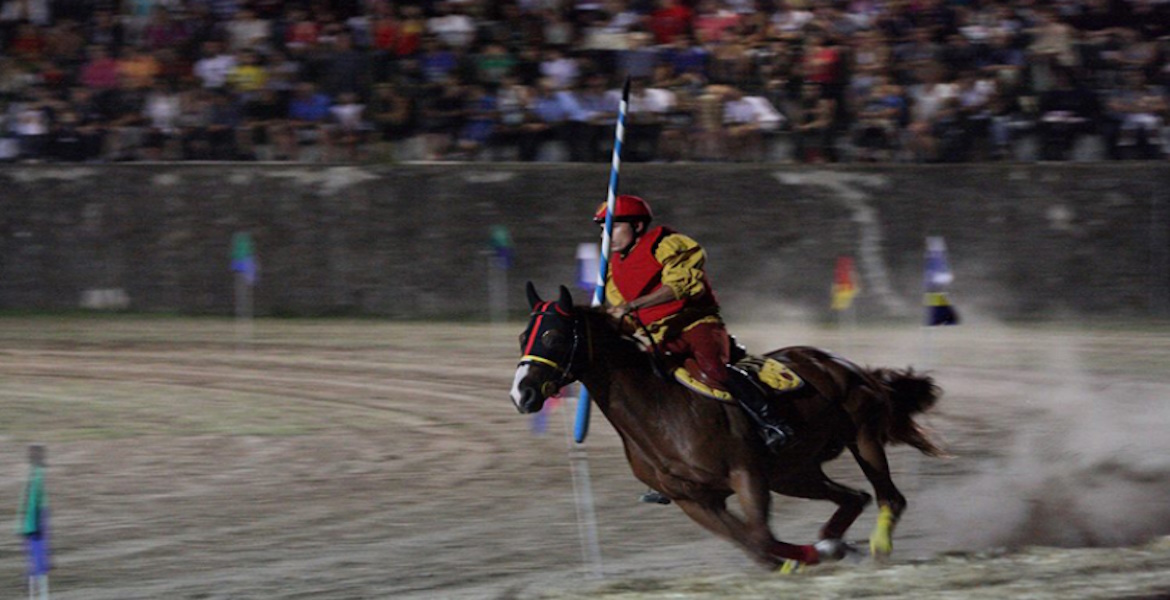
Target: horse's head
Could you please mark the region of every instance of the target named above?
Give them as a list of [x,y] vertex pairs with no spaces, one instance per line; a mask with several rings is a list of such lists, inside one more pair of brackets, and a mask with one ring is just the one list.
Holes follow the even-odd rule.
[[581,317],[574,310],[570,293],[564,286],[560,286],[560,298],[556,301],[542,301],[530,281],[527,285],[527,297],[532,310],[526,329],[520,336],[521,358],[516,371],[511,392],[511,399],[521,413],[539,412],[546,400],[564,386],[576,379],[572,369],[578,356],[582,334]]

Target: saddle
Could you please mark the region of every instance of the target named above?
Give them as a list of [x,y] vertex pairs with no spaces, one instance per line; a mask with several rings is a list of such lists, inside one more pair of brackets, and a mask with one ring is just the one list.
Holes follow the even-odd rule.
[[[772,395],[794,391],[804,386],[804,381],[785,364],[772,358],[750,355],[741,350],[732,357],[732,363],[753,377],[757,384]],[[735,402],[733,396],[727,392],[709,387],[684,366],[678,366],[673,369],[672,373],[676,381],[689,389],[706,397],[725,402]]]

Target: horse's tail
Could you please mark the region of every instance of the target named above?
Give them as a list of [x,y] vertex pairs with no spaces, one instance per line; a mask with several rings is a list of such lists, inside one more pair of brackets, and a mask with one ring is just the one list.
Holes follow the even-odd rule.
[[911,367],[903,370],[881,368],[870,371],[874,376],[888,387],[891,404],[891,417],[888,433],[890,441],[907,444],[930,456],[942,457],[948,454],[932,441],[927,433],[912,417],[916,414],[923,413],[935,405],[941,394],[941,390],[929,376],[917,374]]

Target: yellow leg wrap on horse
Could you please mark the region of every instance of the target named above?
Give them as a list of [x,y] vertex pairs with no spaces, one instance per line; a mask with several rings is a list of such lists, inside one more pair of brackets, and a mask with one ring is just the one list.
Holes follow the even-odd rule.
[[871,555],[889,555],[892,551],[892,533],[896,520],[893,510],[888,506],[883,505],[880,509],[876,524],[870,538],[870,545]]
[[794,560],[789,559],[784,562],[779,570],[780,574],[793,574],[802,570],[803,564],[804,563]]

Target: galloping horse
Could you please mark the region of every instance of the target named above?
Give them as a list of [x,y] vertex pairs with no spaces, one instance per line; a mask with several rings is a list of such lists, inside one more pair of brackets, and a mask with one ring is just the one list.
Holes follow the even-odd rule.
[[[871,499],[869,494],[831,481],[821,467],[848,447],[875,490],[880,511],[869,545],[874,556],[888,555],[892,549],[891,535],[907,502],[891,480],[883,445],[904,442],[933,457],[942,454],[911,417],[933,406],[940,392],[931,379],[909,370],[864,369],[844,359],[811,347],[782,348],[767,355],[786,364],[805,381],[804,389],[786,393],[785,403],[798,430],[798,441],[776,454],[769,453],[750,419],[739,406],[712,400],[658,375],[657,359],[621,330],[620,324],[601,309],[574,307],[568,290],[562,285],[558,301],[543,302],[529,282],[528,299],[533,311],[521,339],[522,354],[510,395],[520,413],[539,412],[547,398],[568,383],[579,379],[620,436],[635,477],[670,498],[699,525],[743,548],[754,560],[769,568],[799,563],[816,564],[823,558],[841,558],[846,548],[841,539]],[[820,541],[813,545],[795,545],[776,540],[769,526],[771,492],[797,497],[832,501],[839,507],[820,530]],[[738,497],[743,518],[729,512],[726,499],[733,494]]]

